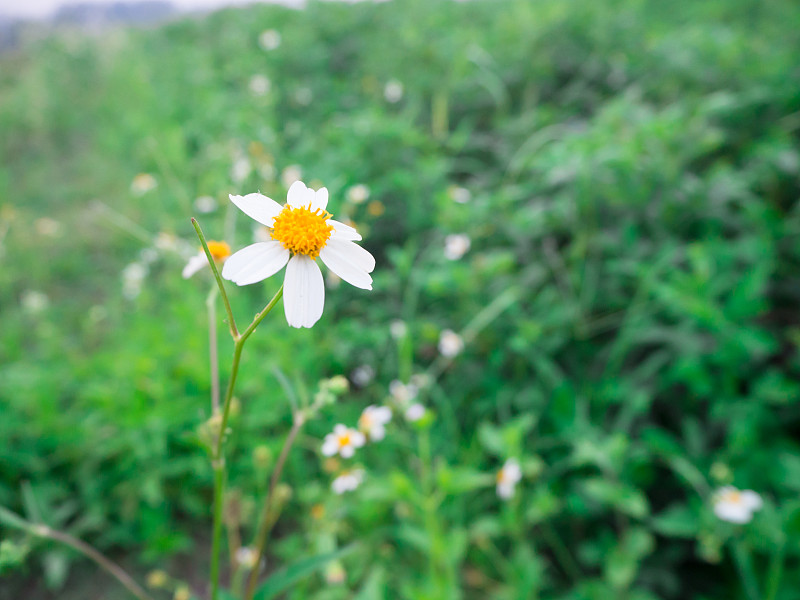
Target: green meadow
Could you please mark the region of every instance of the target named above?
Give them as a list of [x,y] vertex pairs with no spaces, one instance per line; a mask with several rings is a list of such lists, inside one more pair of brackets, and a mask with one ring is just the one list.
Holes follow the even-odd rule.
[[[227,199],[258,191],[284,205],[293,180],[330,190],[329,212],[356,227],[376,261],[371,292],[327,274],[324,313],[312,329],[289,328],[280,302],[257,328],[243,353],[228,423],[220,599],[243,598],[241,548],[250,545],[297,406],[320,406],[299,431],[280,475],[256,598],[303,600],[798,600],[800,591],[800,4],[776,0],[473,0],[395,0],[352,4],[313,2],[304,10],[255,5],[177,19],[153,28],[113,28],[91,33],[62,28],[0,55],[0,508],[0,600],[134,598],[84,554],[9,523],[8,513],[84,541],[126,568],[154,599],[208,599],[214,474],[207,449],[211,399],[208,295],[217,287],[208,266],[186,280],[181,271],[201,247],[190,219],[196,218],[208,239],[227,241],[235,253],[266,233]],[[322,443],[337,423],[353,427],[370,404],[393,410],[382,441],[368,440],[351,458],[324,456]],[[274,295],[284,278],[283,270],[259,284],[225,287],[241,330]],[[223,304],[217,298],[214,322],[222,392],[229,380],[234,349]],[[760,502],[737,519],[722,512],[743,497],[725,486],[756,492]],[[362,476],[354,489],[337,494],[332,481],[355,468]],[[520,480],[503,488],[508,460],[519,463]],[[329,391],[336,376],[347,377],[347,390]],[[414,403],[425,409],[418,419],[406,413]]]

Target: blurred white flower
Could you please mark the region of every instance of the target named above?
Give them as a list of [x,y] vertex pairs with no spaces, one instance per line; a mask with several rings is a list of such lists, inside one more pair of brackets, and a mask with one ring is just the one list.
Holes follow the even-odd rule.
[[252,171],[252,165],[249,159],[245,156],[239,154],[235,159],[231,168],[230,176],[234,183],[240,184],[249,176]]
[[505,500],[513,497],[517,483],[521,480],[522,475],[520,466],[518,462],[515,458],[509,458],[498,472],[496,476],[496,486],[497,494],[500,498]]
[[373,380],[375,373],[374,369],[369,365],[365,364],[355,368],[351,374],[351,380],[355,386],[361,388],[366,386]]
[[385,436],[385,425],[390,422],[392,415],[390,408],[385,406],[380,406],[370,405],[364,409],[358,421],[358,428],[367,435],[371,441],[381,441]]
[[165,232],[159,232],[154,239],[154,246],[161,251],[177,251],[179,246],[178,238],[173,234]]
[[464,344],[462,337],[451,330],[448,329],[441,332],[438,347],[440,353],[447,358],[452,358],[463,352]]
[[135,195],[140,196],[156,188],[158,184],[155,178],[151,174],[145,173],[140,173],[135,176],[131,184],[131,192]]
[[34,290],[27,290],[21,294],[20,303],[23,311],[31,315],[38,315],[48,308],[49,304],[49,298],[44,293]]
[[285,267],[283,302],[285,315],[289,325],[296,328],[311,327],[321,318],[324,306],[325,292],[324,282],[317,258],[340,277],[355,287],[371,290],[375,259],[368,251],[354,242],[362,239],[355,229],[333,219],[326,209],[328,204],[328,190],[324,187],[314,192],[298,180],[288,189],[287,202],[284,206],[259,193],[252,193],[245,196],[230,195],[231,201],[246,214],[269,229],[272,240],[253,244],[233,254],[224,264],[221,276],[241,286],[259,282],[273,275]]
[[753,490],[739,490],[732,486],[726,486],[717,490],[714,494],[712,500],[714,513],[719,519],[733,523],[740,524],[749,523],[752,519],[753,513],[761,509],[763,504],[761,496]]
[[355,491],[363,481],[364,477],[364,473],[363,469],[351,469],[343,472],[333,480],[331,485],[332,489],[335,493],[340,495],[348,491]]
[[296,103],[302,106],[308,106],[312,102],[313,98],[313,93],[310,87],[306,86],[301,86],[295,90],[293,96]]
[[338,454],[344,458],[349,458],[353,456],[356,448],[362,447],[366,441],[365,435],[356,430],[341,424],[336,424],[332,433],[326,435],[321,450],[323,455],[328,456],[332,456]]
[[447,259],[452,260],[457,260],[464,256],[471,246],[471,238],[466,234],[451,234],[446,236],[445,241],[444,254]]
[[389,391],[392,397],[401,405],[405,405],[412,401],[417,397],[418,391],[417,387],[411,383],[405,384],[398,380],[393,380],[389,386]]
[[460,204],[464,204],[469,202],[471,198],[471,192],[467,189],[463,187],[457,186],[450,186],[448,189],[448,194],[453,201]]
[[348,188],[346,196],[348,201],[353,204],[362,204],[370,197],[370,191],[369,187],[363,184],[358,184]]
[[255,96],[264,96],[271,90],[271,81],[265,75],[257,74],[252,76],[249,82],[249,89]]
[[158,256],[158,251],[153,248],[143,248],[139,253],[139,259],[143,264],[148,265],[152,264],[157,260]]
[[274,29],[269,29],[262,32],[259,36],[259,44],[262,49],[266,51],[276,50],[281,45],[281,36],[279,32]]
[[47,217],[43,217],[36,220],[34,224],[37,233],[43,236],[50,237],[55,237],[59,235],[61,231],[61,223],[53,219]]
[[281,180],[284,186],[288,188],[293,184],[301,179],[302,175],[302,171],[300,166],[296,165],[290,165],[283,169],[281,176]]
[[[200,251],[189,259],[182,272],[182,278],[188,279],[208,265],[208,260],[202,247]],[[207,245],[210,253],[217,264],[219,265],[223,264],[231,254],[230,246],[226,242],[222,241],[208,240]]]
[[403,84],[397,80],[393,79],[385,83],[384,92],[384,96],[387,101],[391,103],[397,103],[402,99],[404,92]]
[[390,333],[393,338],[398,340],[404,338],[407,334],[408,328],[405,322],[399,319],[394,319],[390,324]]
[[247,569],[251,569],[255,567],[258,556],[257,551],[247,546],[238,548],[235,554],[235,560],[240,567]]
[[217,207],[217,201],[211,196],[205,195],[199,197],[195,199],[194,204],[194,209],[199,213],[203,214],[207,214],[213,212]]
[[411,422],[415,422],[421,419],[425,415],[426,411],[425,407],[420,403],[415,403],[407,408],[404,415],[407,421]]
[[125,298],[131,300],[135,299],[141,292],[143,282],[148,272],[147,267],[139,262],[134,262],[125,267],[122,272],[123,287],[122,292]]

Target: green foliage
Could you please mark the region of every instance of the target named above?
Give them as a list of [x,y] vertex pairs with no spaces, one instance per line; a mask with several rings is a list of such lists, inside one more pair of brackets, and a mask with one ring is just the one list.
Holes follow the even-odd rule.
[[[321,378],[369,367],[376,374],[306,426],[283,478],[294,489],[269,552],[268,569],[293,574],[279,593],[296,599],[451,598],[665,599],[742,598],[753,585],[770,600],[790,600],[800,585],[799,305],[800,299],[800,36],[800,8],[791,2],[570,0],[468,2],[398,0],[388,3],[313,3],[304,11],[257,5],[174,22],[154,30],[114,30],[92,38],[61,32],[0,60],[0,504],[108,550],[135,552],[146,565],[181,555],[204,556],[213,478],[198,429],[210,416],[205,272],[186,282],[179,272],[197,245],[188,217],[197,216],[209,238],[228,240],[236,250],[252,241],[251,224],[227,203],[227,194],[256,191],[284,200],[286,167],[300,166],[305,182],[329,187],[334,217],[353,219],[378,262],[373,292],[329,288],[323,319],[312,330],[290,330],[278,310],[259,327],[243,356],[228,461],[238,521],[247,535],[291,419],[289,396],[309,397]],[[368,476],[358,491],[338,497],[329,488],[339,466],[318,458],[321,440],[336,422],[354,425],[363,407],[390,401],[389,382],[427,374],[419,399],[430,410],[422,422],[407,425],[397,410],[385,440],[358,452]],[[74,555],[6,536],[0,545],[0,571],[15,585],[42,573],[57,588]],[[766,505],[746,527],[722,522],[711,511],[711,492],[727,483],[759,491]],[[248,322],[280,285],[277,276],[260,285],[229,289],[237,318]],[[512,456],[524,472],[513,499],[501,502],[494,491],[497,470]],[[343,583],[328,584],[313,557],[334,554],[345,547]],[[462,333],[466,349],[452,360],[439,355],[437,339],[446,328]],[[467,232],[472,248],[458,261],[444,257],[445,235]],[[226,381],[232,344],[219,322],[221,381]],[[280,32],[281,46],[265,52],[257,41],[266,28]],[[366,203],[346,199],[356,184],[370,186]],[[154,176],[155,189],[131,186],[140,172]],[[250,89],[255,74],[272,82],[266,95]],[[393,339],[389,324],[400,318],[409,334]],[[218,207],[199,215],[200,196],[210,196]],[[402,98],[385,98],[386,85],[400,82]],[[252,167],[234,177],[235,163]]]

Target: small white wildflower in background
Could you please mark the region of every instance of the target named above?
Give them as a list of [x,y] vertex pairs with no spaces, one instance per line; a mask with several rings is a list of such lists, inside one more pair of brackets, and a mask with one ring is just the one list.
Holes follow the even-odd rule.
[[143,248],[139,253],[139,260],[144,264],[149,266],[157,260],[159,255],[157,250],[153,248]]
[[313,93],[310,87],[307,86],[303,86],[296,89],[293,96],[296,103],[302,106],[308,106],[312,102],[313,98]]
[[27,290],[21,294],[20,303],[23,311],[31,315],[37,315],[45,311],[49,305],[49,298],[44,293],[34,290]]
[[173,234],[165,232],[159,232],[155,237],[153,244],[158,250],[168,252],[177,251],[179,246],[179,239]]
[[131,192],[135,195],[140,196],[156,188],[158,184],[155,178],[151,174],[145,173],[140,173],[133,178],[131,185]]
[[402,99],[404,92],[403,84],[397,80],[393,79],[385,83],[384,92],[384,96],[387,101],[391,103],[397,103]]
[[337,424],[334,428],[333,433],[327,434],[324,440],[321,450],[323,455],[328,456],[332,456],[338,454],[344,458],[349,458],[353,456],[356,448],[362,447],[366,441],[364,434],[356,430],[341,424]]
[[425,373],[415,373],[410,378],[410,384],[417,391],[428,388],[432,381],[431,376]]
[[464,348],[464,343],[461,336],[451,330],[448,329],[441,332],[438,344],[439,353],[448,358],[453,358],[462,352]]
[[515,458],[509,458],[498,472],[496,476],[496,485],[497,495],[502,499],[509,499],[514,496],[516,484],[521,480],[522,475],[520,466],[518,462]]
[[[182,278],[188,279],[208,265],[208,260],[202,247],[198,253],[191,257],[185,266],[182,272]],[[212,257],[218,265],[223,264],[231,254],[230,246],[225,241],[208,240],[207,245]]]
[[417,387],[412,384],[405,384],[398,380],[393,380],[389,386],[389,391],[392,397],[401,405],[406,405],[417,397],[418,391]]
[[143,282],[148,272],[147,267],[139,262],[134,262],[125,267],[122,272],[123,288],[123,296],[127,299],[132,300],[136,298],[141,292]]
[[466,234],[451,234],[446,236],[445,240],[444,255],[449,260],[457,260],[463,257],[470,248],[471,246],[471,238]]
[[252,165],[250,161],[247,157],[241,155],[236,157],[231,168],[230,176],[234,183],[241,184],[249,176],[252,171]]
[[47,217],[43,217],[36,220],[34,224],[37,233],[46,237],[57,237],[61,231],[61,223],[53,219]]
[[385,406],[380,406],[370,405],[363,410],[358,422],[358,428],[367,435],[370,440],[375,441],[381,441],[385,436],[385,425],[390,422],[392,415],[390,408]]
[[325,290],[323,276],[316,259],[320,258],[325,265],[345,281],[358,288],[371,290],[375,259],[369,252],[354,242],[362,239],[356,230],[341,222],[331,219],[331,213],[327,212],[328,190],[323,187],[315,192],[298,180],[289,188],[286,205],[282,206],[273,200],[256,192],[245,196],[230,196],[231,201],[248,216],[270,229],[271,241],[253,244],[235,253],[224,264],[222,276],[240,286],[260,282],[286,267],[283,297],[285,315],[289,325],[296,328],[311,327],[321,318],[324,306]]
[[471,199],[471,192],[467,189],[463,187],[457,186],[450,186],[448,189],[448,194],[451,199],[452,200],[457,203],[462,204],[468,203]]
[[281,180],[284,186],[288,188],[296,182],[300,180],[302,176],[302,171],[300,166],[296,165],[290,165],[285,167],[281,173]]
[[361,469],[352,469],[343,472],[332,481],[331,488],[335,493],[340,495],[346,492],[356,490],[364,479],[364,471]]
[[249,82],[249,89],[255,96],[264,96],[271,90],[271,81],[265,75],[257,74],[252,76]]
[[324,573],[325,581],[329,584],[340,584],[344,582],[346,578],[346,572],[340,561],[333,561],[326,566]]
[[426,411],[425,407],[420,403],[414,403],[406,409],[404,416],[407,421],[411,422],[415,422],[421,419],[425,415]]
[[266,51],[276,50],[281,45],[281,36],[279,32],[274,29],[269,29],[262,32],[259,36],[259,44],[262,49]]
[[754,513],[762,508],[763,502],[761,496],[753,490],[739,490],[732,486],[726,486],[717,490],[714,494],[712,500],[714,513],[719,519],[733,523],[742,524],[747,523],[751,521]]
[[404,338],[407,334],[408,328],[405,322],[398,319],[394,319],[390,324],[390,333],[393,338],[398,340]]
[[207,214],[213,212],[217,207],[217,202],[212,196],[204,195],[196,198],[193,205],[195,210],[199,213],[203,214]]
[[246,569],[252,569],[256,564],[258,554],[253,548],[247,547],[239,547],[235,554],[235,559],[239,566]]
[[369,384],[373,380],[375,373],[374,369],[369,365],[365,364],[355,368],[351,374],[350,379],[356,387],[362,388]]
[[369,187],[363,184],[357,184],[347,189],[347,200],[353,204],[362,204],[370,197],[370,191]]

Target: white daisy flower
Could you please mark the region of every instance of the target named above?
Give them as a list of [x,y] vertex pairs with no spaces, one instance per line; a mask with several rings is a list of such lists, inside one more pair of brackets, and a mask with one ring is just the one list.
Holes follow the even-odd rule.
[[266,51],[276,50],[280,46],[281,40],[281,36],[279,32],[273,29],[269,29],[262,32],[259,36],[259,46]]
[[206,195],[199,197],[195,199],[193,206],[196,211],[202,214],[207,214],[213,212],[217,207],[217,202],[214,197]]
[[393,338],[398,340],[403,338],[407,335],[408,331],[407,324],[403,321],[399,319],[394,319],[390,324],[390,333]]
[[397,103],[402,99],[404,92],[404,88],[402,83],[396,80],[392,79],[385,84],[384,91],[384,96],[387,101],[391,103]]
[[391,419],[392,415],[390,407],[370,405],[363,410],[358,422],[358,428],[368,436],[371,441],[381,441],[385,436],[385,426]]
[[246,156],[240,155],[235,158],[231,168],[230,176],[233,181],[238,184],[242,183],[252,172],[252,165],[249,159]]
[[288,188],[296,182],[300,180],[302,176],[302,168],[298,165],[289,165],[282,170],[281,175],[281,180],[284,186]]
[[440,353],[447,358],[452,358],[463,352],[464,344],[462,337],[451,330],[448,329],[441,332],[438,347]]
[[375,375],[375,371],[370,365],[364,364],[355,368],[351,374],[351,379],[356,387],[364,387],[372,381]]
[[338,453],[344,458],[349,458],[353,456],[356,448],[362,447],[365,443],[366,439],[363,433],[341,424],[337,424],[334,428],[333,433],[326,435],[321,450],[323,455],[328,456],[332,456]]
[[347,190],[347,200],[353,204],[362,204],[370,197],[370,188],[363,184],[358,184],[351,187]]
[[238,565],[246,569],[251,569],[255,567],[258,555],[256,551],[252,548],[244,546],[237,549],[235,555],[235,559]]
[[375,258],[367,251],[354,243],[362,238],[352,227],[332,219],[326,209],[328,201],[328,190],[324,187],[315,192],[298,180],[289,188],[287,205],[283,206],[258,192],[244,196],[230,195],[231,201],[247,215],[269,228],[272,241],[255,243],[237,252],[226,261],[222,273],[223,277],[239,285],[246,285],[262,281],[286,266],[283,297],[285,314],[289,325],[297,328],[313,326],[322,315],[325,292],[322,274],[316,260],[317,256],[333,272],[347,282],[362,289],[372,289],[371,273],[375,266]]
[[332,481],[331,488],[335,493],[340,495],[348,491],[353,491],[359,487],[364,478],[364,473],[363,469],[351,469],[343,472]]
[[[182,272],[182,278],[188,279],[208,265],[208,261],[204,251],[201,247],[200,251],[189,259]],[[223,264],[231,254],[230,246],[225,242],[210,240],[207,243],[209,251],[217,264]]]
[[420,403],[414,403],[406,409],[405,413],[405,417],[407,421],[412,422],[418,421],[425,415],[426,411],[425,407]]
[[509,499],[514,496],[516,484],[520,481],[522,475],[520,465],[516,459],[510,457],[496,475],[496,485],[497,495],[503,500]]
[[450,186],[448,189],[448,194],[451,199],[455,202],[460,204],[464,204],[469,202],[471,198],[471,192],[467,189],[463,187],[457,186]]
[[140,196],[156,188],[158,184],[155,178],[150,173],[140,173],[133,178],[131,185],[131,190],[134,195]]
[[471,238],[466,234],[451,234],[446,236],[445,241],[444,254],[447,259],[453,261],[462,258],[469,250],[471,246]]
[[123,288],[123,295],[126,299],[133,300],[141,293],[143,282],[148,273],[147,266],[138,262],[134,262],[125,267],[122,272]]
[[418,391],[417,387],[413,383],[405,384],[398,380],[393,380],[389,385],[389,391],[392,397],[399,403],[403,405],[407,404],[416,398]]
[[763,502],[761,496],[753,490],[739,490],[732,486],[725,486],[715,492],[712,500],[714,513],[719,519],[738,524],[743,524],[751,521],[754,513],[762,508]]
[[271,88],[271,81],[265,75],[257,74],[252,76],[249,82],[249,88],[252,93],[257,96],[262,96],[267,94]]
[[20,299],[21,306],[26,313],[33,315],[37,315],[45,311],[50,304],[48,296],[41,292],[34,290],[28,290],[23,292]]

